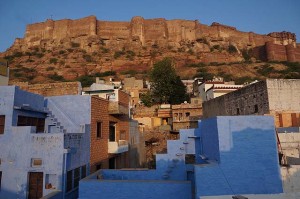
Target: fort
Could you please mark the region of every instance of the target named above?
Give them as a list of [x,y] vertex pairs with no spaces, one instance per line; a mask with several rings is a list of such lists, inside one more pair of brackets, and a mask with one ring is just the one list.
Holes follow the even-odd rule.
[[215,22],[210,25],[201,24],[198,20],[183,20],[177,19],[171,20],[167,20],[163,18],[149,19],[145,19],[139,16],[134,17],[129,21],[125,22],[117,21],[106,21],[98,20],[94,15],[76,20],[64,19],[55,21],[50,19],[40,23],[31,24],[27,26],[24,38],[17,38],[11,49],[25,51],[30,48],[37,46],[47,49],[55,48],[62,45],[66,47],[74,42],[78,43],[82,49],[91,52],[99,49],[99,45],[104,45],[112,49],[119,50],[123,48],[135,50],[147,47],[174,47],[179,48],[182,46],[187,45],[192,48],[196,52],[209,52],[209,48],[205,45],[212,46],[216,45],[225,46],[233,45],[238,49],[254,49],[253,56],[261,60],[274,61],[300,61],[300,47],[296,43],[296,35],[289,32],[275,32],[264,35],[258,34],[251,32],[242,32],[233,27],[220,24]]

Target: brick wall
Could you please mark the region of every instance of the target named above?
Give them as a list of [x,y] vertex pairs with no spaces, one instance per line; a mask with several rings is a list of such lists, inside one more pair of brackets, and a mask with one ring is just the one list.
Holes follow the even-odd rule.
[[57,83],[37,84],[28,84],[28,82],[14,82],[11,84],[13,84],[20,87],[23,90],[37,94],[45,96],[52,96],[71,95],[77,95],[81,94],[81,83],[79,82],[65,82]]
[[[109,159],[108,150],[109,128],[108,101],[104,99],[94,96],[92,96],[91,101],[91,138],[90,157],[91,173],[96,171],[96,168],[101,162],[102,168],[108,168],[108,157]],[[102,138],[97,138],[97,122],[102,122]]]

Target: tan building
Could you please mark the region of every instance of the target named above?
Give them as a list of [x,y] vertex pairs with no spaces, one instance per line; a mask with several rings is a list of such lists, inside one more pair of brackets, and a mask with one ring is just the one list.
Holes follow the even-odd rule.
[[6,86],[8,85],[9,77],[9,69],[8,64],[6,60],[0,59],[0,86]]
[[136,77],[132,77],[128,78],[125,78],[123,81],[123,89],[129,93],[131,98],[130,101],[131,106],[135,106],[136,104],[140,103],[140,98],[142,93],[146,93],[148,90],[146,86],[144,85],[144,81],[142,80],[138,80],[134,78]]
[[234,81],[226,82],[222,79],[224,78],[219,77],[215,77],[211,80],[200,82],[197,79],[198,85],[198,93],[196,96],[202,97],[201,98],[203,102],[223,95],[230,92],[234,91],[243,87],[243,85],[235,85]]
[[200,98],[195,98],[191,100],[191,103],[183,103],[179,105],[172,105],[173,128],[173,131],[178,131],[181,129],[197,128],[198,126],[198,120],[200,120],[202,116],[202,104]]
[[212,99],[203,103],[203,116],[206,118],[215,116],[230,115],[272,115],[274,116],[277,127],[299,126],[300,118],[300,80],[296,79],[267,79],[267,80],[248,85],[240,89],[214,99]]

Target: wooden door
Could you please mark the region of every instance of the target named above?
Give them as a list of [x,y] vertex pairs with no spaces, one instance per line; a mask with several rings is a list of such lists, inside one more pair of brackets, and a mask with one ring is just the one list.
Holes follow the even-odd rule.
[[29,190],[28,199],[38,199],[42,197],[43,195],[43,173],[41,172],[30,172],[29,175]]

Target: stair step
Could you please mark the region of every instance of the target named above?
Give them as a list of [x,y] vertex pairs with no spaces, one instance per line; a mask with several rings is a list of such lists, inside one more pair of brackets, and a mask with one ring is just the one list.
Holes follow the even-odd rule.
[[185,147],[180,147],[180,150],[185,150]]
[[185,141],[184,140],[183,144],[189,144],[189,142]]
[[182,156],[184,154],[180,153],[177,153],[176,156]]

